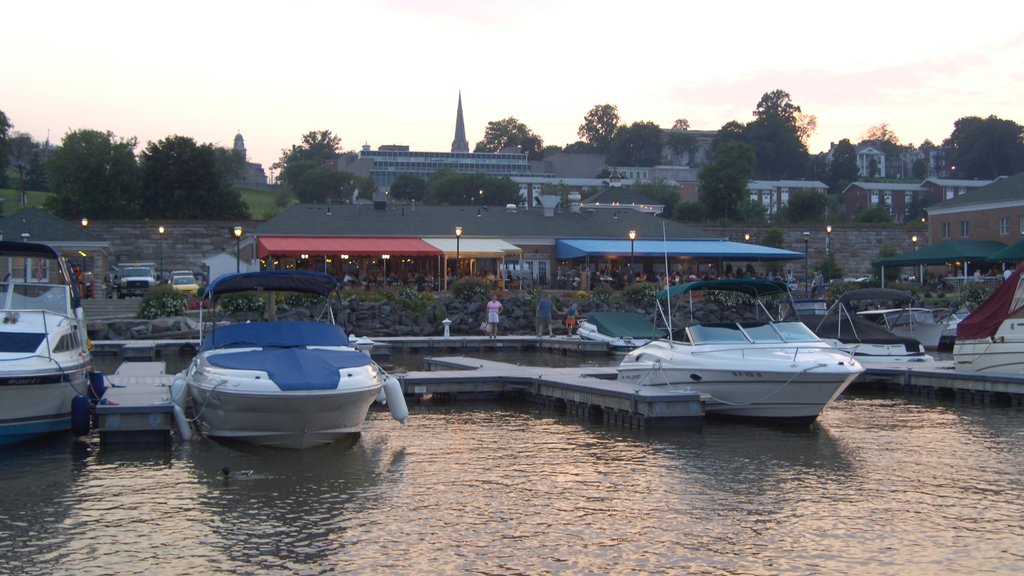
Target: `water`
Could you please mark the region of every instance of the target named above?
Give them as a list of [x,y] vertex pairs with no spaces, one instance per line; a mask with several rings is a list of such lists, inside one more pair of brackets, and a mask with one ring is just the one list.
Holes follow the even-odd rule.
[[[170,447],[117,447],[61,439],[4,449],[0,458],[0,571],[15,574],[199,574],[222,573],[319,574],[351,573],[614,574],[887,574],[966,573],[1018,574],[1024,571],[1024,413],[1018,410],[909,400],[899,397],[856,392],[835,403],[812,427],[795,429],[707,421],[698,431],[646,432],[607,428],[515,402],[413,404],[406,426],[374,408],[358,441],[298,453],[202,440]],[[548,363],[565,357],[533,358]]]

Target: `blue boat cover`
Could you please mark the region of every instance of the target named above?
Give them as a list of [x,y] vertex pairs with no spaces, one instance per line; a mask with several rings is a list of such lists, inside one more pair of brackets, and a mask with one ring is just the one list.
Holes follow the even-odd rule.
[[308,321],[285,321],[283,322],[257,322],[233,324],[216,327],[205,336],[200,348],[200,352],[222,348],[257,347],[297,347],[314,345],[321,346],[349,346],[349,340],[343,329],[335,325]]
[[336,389],[340,379],[339,370],[369,365],[372,361],[368,354],[354,350],[346,351],[298,348],[271,348],[268,349],[213,355],[208,358],[210,364],[224,369],[253,370],[265,371],[274,383],[283,391],[324,390]]

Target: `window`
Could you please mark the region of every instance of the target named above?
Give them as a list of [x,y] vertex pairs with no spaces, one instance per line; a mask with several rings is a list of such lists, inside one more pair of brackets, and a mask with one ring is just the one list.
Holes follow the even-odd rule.
[[1001,217],[998,224],[999,230],[999,235],[1004,236],[1009,234],[1009,217]]
[[969,220],[962,220],[960,223],[960,234],[962,238],[967,238],[969,235]]
[[[942,225],[942,238],[947,239],[951,237],[951,226],[949,222],[944,222]],[[1024,226],[1024,223],[1021,224]]]

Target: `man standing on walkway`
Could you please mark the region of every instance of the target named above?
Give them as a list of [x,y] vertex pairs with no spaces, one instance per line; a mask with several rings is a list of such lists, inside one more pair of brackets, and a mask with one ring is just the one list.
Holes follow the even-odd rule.
[[538,337],[543,336],[542,332],[546,328],[549,337],[553,337],[552,324],[552,316],[553,306],[549,296],[543,294],[538,302],[536,312],[536,328]]

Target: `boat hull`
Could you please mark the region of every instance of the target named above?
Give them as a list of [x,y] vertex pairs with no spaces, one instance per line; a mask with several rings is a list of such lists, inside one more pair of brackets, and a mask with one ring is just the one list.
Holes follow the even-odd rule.
[[705,410],[706,414],[782,422],[810,422],[815,420],[826,406],[838,397],[864,369],[847,355],[824,347],[811,350],[747,347],[723,347],[717,350],[698,350],[685,344],[674,344],[670,349],[664,341],[658,341],[630,353],[618,367],[618,380],[630,384],[692,390],[706,395]]
[[956,340],[953,350],[954,365],[957,370],[997,373],[1015,375],[1024,375],[1024,341],[997,337],[991,338],[968,340]]
[[88,390],[88,367],[83,363],[70,366],[63,372],[46,372],[26,370],[6,370],[0,373],[0,446],[25,441],[39,436],[71,430],[72,401],[77,396],[86,394]]
[[[197,357],[185,376],[192,401],[192,412],[203,433],[210,437],[284,448],[303,449],[329,444],[344,436],[359,433],[370,406],[383,390],[383,380],[368,356],[364,365],[351,366],[335,371],[329,388],[321,382],[304,387],[293,385],[282,388],[267,371],[256,369],[235,369],[219,367],[211,363],[211,356],[232,354],[232,351],[215,351]],[[328,351],[322,348],[317,350],[292,350],[296,355],[294,372],[299,371],[305,357],[309,363],[314,355],[322,357]],[[350,355],[354,353],[350,348],[333,352]]]

